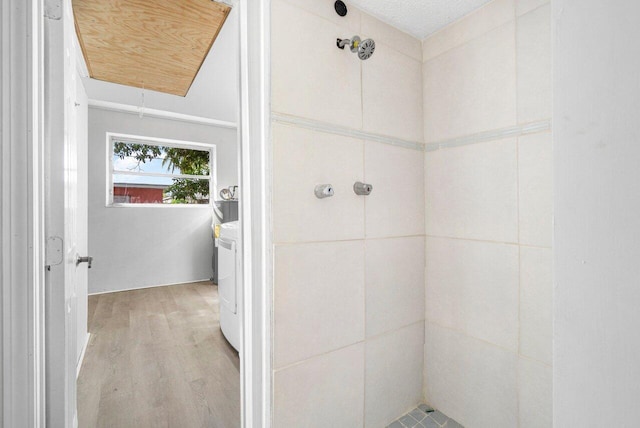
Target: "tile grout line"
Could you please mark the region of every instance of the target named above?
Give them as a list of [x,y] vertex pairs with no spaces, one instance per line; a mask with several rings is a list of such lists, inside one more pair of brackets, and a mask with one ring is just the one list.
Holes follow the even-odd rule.
[[306,244],[323,244],[338,243],[355,242],[368,240],[372,241],[383,240],[402,239],[407,238],[425,238],[428,236],[423,234],[419,234],[417,235],[402,235],[392,236],[370,237],[349,238],[345,239],[324,240],[318,241],[279,241],[273,243],[274,247],[277,246],[305,245]]
[[552,368],[553,366],[552,361],[551,363],[542,361],[533,357],[524,354],[518,353],[518,358],[521,359],[526,360],[530,362],[535,362],[533,363],[539,364],[548,368]]
[[[427,402],[427,386],[428,382],[426,366],[426,362],[427,356],[426,352],[427,316],[427,292],[428,288],[427,271],[427,238],[426,234],[427,224],[427,195],[428,191],[427,182],[427,158],[425,153],[423,156],[423,196],[425,209],[424,212],[424,221],[425,235],[423,249],[424,253],[422,262],[423,266],[423,276],[424,280],[423,289],[424,293],[422,302],[424,306],[423,314],[424,322],[423,320],[422,351],[423,355],[422,360],[422,366],[421,377],[422,375],[421,396],[423,402]],[[426,134],[426,126],[425,107],[427,102],[424,85],[425,77],[425,42],[427,38],[421,40],[421,80],[422,102],[422,133],[424,142]]]
[[515,356],[517,356],[517,352],[507,347],[490,342],[485,339],[474,336],[470,334],[466,331],[453,327],[447,326],[435,320],[431,320],[427,319],[426,322],[434,325],[440,328],[455,332],[468,338],[478,341],[482,343],[499,349]]
[[[364,332],[363,356],[364,354],[363,369],[363,403],[362,414],[363,418],[362,422],[364,427],[366,424],[367,402],[367,328],[368,311],[367,302],[367,271],[366,266],[368,245],[367,244],[367,223],[366,219],[367,207],[367,198],[365,197],[363,201],[363,229],[364,233],[363,248],[363,263],[362,267],[363,271],[364,301],[364,318],[363,322]],[[361,125],[364,129],[364,110],[362,64],[360,60],[360,87],[361,109]],[[362,178],[363,182],[367,183],[366,144],[362,144]],[[363,24],[360,19],[360,26]]]
[[350,347],[361,344],[366,347],[366,341],[376,340],[396,332],[425,322],[421,319],[385,332],[378,333],[369,337],[365,337],[362,339],[355,342],[322,352],[318,354],[309,356],[302,359],[277,368],[272,369],[274,373],[282,371],[302,364],[317,358],[325,356],[335,352],[341,351]]
[[377,340],[385,336],[400,330],[406,329],[415,325],[422,323],[424,323],[425,319],[418,319],[399,326],[393,329],[389,330],[382,331],[367,337],[365,337],[365,341],[370,340]]
[[425,322],[446,330],[451,331],[464,336],[470,339],[475,340],[489,346],[496,348],[505,352],[507,352],[517,358],[524,358],[531,361],[536,362],[543,365],[548,367],[552,367],[552,364],[540,360],[526,355],[521,354],[517,351],[514,352],[513,350],[497,344],[493,343],[481,338],[474,336],[463,330],[441,324],[439,321],[427,319]]
[[[520,164],[519,159],[521,133],[515,140],[516,154],[516,210],[517,216],[516,221],[517,227],[518,275],[517,282],[518,280],[517,321],[518,325],[516,347],[516,374],[515,378],[516,388],[516,423],[519,428],[521,424],[520,417],[520,399],[519,395],[520,387],[520,372],[517,358],[519,357],[521,344],[521,329],[522,325],[521,318],[522,281],[521,258],[521,238],[520,193]],[[519,91],[520,77],[518,72],[519,56],[519,51],[518,47],[519,39],[518,35],[519,31],[519,18],[517,14],[517,5],[514,4],[514,50],[515,102],[515,112],[516,122],[519,118]]]
[[274,366],[273,370],[274,374],[303,364],[307,362],[317,358],[326,356],[332,353],[344,350],[351,347],[362,344],[364,346],[366,339],[363,339],[356,342],[341,346],[337,348],[322,352],[318,354],[306,357],[298,361],[293,362],[281,367],[276,367]]
[[426,234],[425,237],[435,239],[442,239],[459,240],[473,242],[481,243],[496,244],[514,246],[537,249],[545,249],[550,250],[553,248],[550,246],[545,246],[526,244],[521,244],[517,242],[509,241],[497,241],[485,239],[471,238],[463,237],[459,237],[444,235],[434,235]]
[[519,19],[529,14],[539,10],[540,9],[544,8],[542,7],[550,6],[550,1],[548,0],[544,2],[525,12],[518,15],[516,11],[516,19]]
[[[520,346],[521,324],[521,316],[520,312],[521,308],[522,283],[521,278],[521,251],[520,244],[521,240],[520,201],[520,164],[519,160],[520,144],[520,138],[516,138],[515,144],[516,156],[515,160],[516,166],[516,210],[517,216],[516,221],[517,227],[518,259],[518,304],[517,302],[518,318],[517,350],[519,354]],[[515,84],[515,107],[516,121],[518,118],[518,104],[519,98],[518,89],[519,85],[518,66],[519,59],[518,54],[518,18],[516,10],[517,6],[514,5],[514,54],[515,62],[514,66]],[[516,386],[517,384],[517,375],[516,377]]]

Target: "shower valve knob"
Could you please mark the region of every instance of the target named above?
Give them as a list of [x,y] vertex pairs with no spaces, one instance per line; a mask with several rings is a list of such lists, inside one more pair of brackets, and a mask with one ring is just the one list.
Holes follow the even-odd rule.
[[366,196],[371,194],[373,187],[371,184],[368,184],[360,182],[356,182],[353,187],[354,191],[357,195],[362,195]]
[[332,185],[330,184],[323,184],[321,185],[317,185],[315,188],[314,192],[317,198],[322,199],[333,196],[334,194],[334,190]]

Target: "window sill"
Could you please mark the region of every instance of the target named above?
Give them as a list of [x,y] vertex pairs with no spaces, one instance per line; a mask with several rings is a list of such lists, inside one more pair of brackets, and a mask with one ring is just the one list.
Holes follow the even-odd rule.
[[198,208],[204,208],[211,209],[213,205],[211,203],[207,204],[154,204],[146,203],[148,204],[140,203],[142,204],[130,203],[116,203],[112,204],[106,204],[105,207],[108,208],[191,208],[189,209]]

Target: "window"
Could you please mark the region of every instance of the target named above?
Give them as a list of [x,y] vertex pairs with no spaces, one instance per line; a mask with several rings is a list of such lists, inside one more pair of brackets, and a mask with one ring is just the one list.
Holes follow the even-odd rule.
[[210,196],[215,188],[215,146],[199,143],[115,134],[107,134],[109,167],[108,172],[107,205],[116,206],[151,205],[207,205],[211,203]]

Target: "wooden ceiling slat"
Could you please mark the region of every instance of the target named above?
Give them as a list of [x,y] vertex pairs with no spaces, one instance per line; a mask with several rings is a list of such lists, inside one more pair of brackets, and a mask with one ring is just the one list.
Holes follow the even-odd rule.
[[231,9],[228,5],[209,0],[72,0],[76,29],[90,77],[100,80],[182,96],[186,95]]

